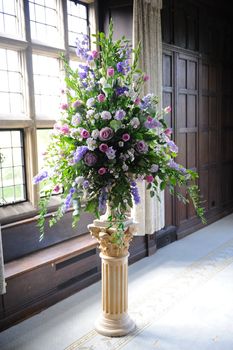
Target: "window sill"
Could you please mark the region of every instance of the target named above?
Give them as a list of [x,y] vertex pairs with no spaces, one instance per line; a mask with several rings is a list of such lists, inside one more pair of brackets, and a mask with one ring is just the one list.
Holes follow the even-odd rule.
[[[33,206],[30,202],[22,202],[24,203],[20,203],[3,207],[0,208],[0,223],[2,226],[5,225],[10,225],[18,221],[27,220],[27,219],[31,220],[35,220],[37,215],[38,215],[38,209],[34,207]],[[55,211],[61,202],[60,197],[58,196],[54,196],[53,198],[52,196],[50,203],[49,202],[48,212],[52,212]]]

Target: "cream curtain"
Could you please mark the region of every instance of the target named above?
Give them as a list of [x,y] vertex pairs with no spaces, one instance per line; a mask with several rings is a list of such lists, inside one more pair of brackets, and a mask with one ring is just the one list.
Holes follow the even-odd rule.
[[[146,82],[143,94],[152,93],[156,94],[160,100],[160,108],[162,104],[162,49],[161,26],[161,17],[160,13],[162,6],[162,0],[134,0],[133,13],[133,42],[134,48],[140,41],[141,43],[140,68],[149,75],[150,79]],[[146,189],[146,185],[144,181],[138,184],[139,192],[141,200],[141,203],[133,208],[133,212],[132,214],[135,220],[139,222],[138,233],[139,235],[152,234],[160,229],[164,227],[164,193],[160,192],[160,202],[156,197],[151,198],[149,193]]]

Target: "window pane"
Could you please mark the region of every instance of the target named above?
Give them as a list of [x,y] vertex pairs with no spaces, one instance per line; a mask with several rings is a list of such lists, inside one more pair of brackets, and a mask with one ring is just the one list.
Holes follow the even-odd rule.
[[25,182],[25,173],[23,151],[22,132],[18,130],[5,130],[7,131],[0,130],[0,206],[14,203],[26,200],[25,191],[26,191]]
[[0,1],[0,32],[2,32],[6,34],[10,34],[17,35],[17,36],[21,35],[21,29],[20,31],[19,21],[21,20],[19,17],[18,5],[18,1],[16,0],[1,1],[3,0]]
[[54,58],[43,56],[33,55],[33,61],[34,81],[35,93],[36,115],[41,116],[46,119],[55,119],[58,115],[59,111],[60,91],[61,84],[59,64],[59,60]]
[[77,35],[81,33],[85,34],[88,34],[88,29],[87,12],[87,8],[85,5],[79,4],[75,5],[74,1],[68,0],[67,4],[68,20],[68,24],[69,44],[71,46],[76,46],[75,42],[77,37],[79,36]]
[[44,163],[43,159],[44,157],[44,153],[46,150],[49,143],[50,137],[50,133],[52,129],[38,129],[37,132],[37,140],[38,158],[38,167],[39,169],[43,168]]
[[31,28],[31,34],[32,38],[43,42],[48,43],[51,45],[56,45],[59,41],[59,24],[58,20],[59,18],[57,8],[57,0],[49,1],[34,0],[30,0],[29,3],[30,18]]
[[9,114],[14,113],[12,114],[20,115],[24,112],[23,97],[23,80],[20,61],[19,53],[16,51],[1,48],[0,51],[0,104],[1,105],[0,114],[4,116],[5,113]]

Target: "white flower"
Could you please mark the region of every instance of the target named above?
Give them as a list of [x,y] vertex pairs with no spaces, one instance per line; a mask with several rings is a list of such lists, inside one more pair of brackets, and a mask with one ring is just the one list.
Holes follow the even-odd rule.
[[89,138],[86,140],[88,149],[92,151],[95,150],[97,145],[96,140],[93,139],[93,138]]
[[103,76],[99,81],[100,84],[104,86],[107,82],[105,78]]
[[118,143],[119,147],[123,147],[124,146],[124,142],[123,141],[119,141]]
[[128,166],[124,163],[122,167],[123,171],[127,171],[128,170]]
[[86,106],[89,108],[92,107],[95,103],[95,98],[91,97],[93,98],[89,98],[86,102]]
[[130,122],[131,126],[136,129],[137,128],[140,126],[140,122],[138,118],[136,117],[132,118],[132,120]]
[[80,124],[82,119],[80,114],[78,113],[76,113],[72,118],[71,124],[74,126],[76,126]]
[[94,116],[95,119],[98,120],[100,115],[99,113],[96,113]]
[[100,130],[96,129],[92,131],[91,135],[93,139],[97,139],[99,135],[99,131]]
[[95,110],[91,109],[87,111],[87,116],[89,116],[89,117],[93,115],[95,112]]
[[80,176],[78,177],[76,177],[75,182],[76,184],[80,184],[83,183],[84,179],[84,177]]
[[158,170],[159,166],[156,164],[152,164],[151,169],[150,167],[150,171],[153,173],[156,173]]
[[112,118],[111,113],[107,111],[103,111],[101,114],[101,118],[104,120],[110,120]]

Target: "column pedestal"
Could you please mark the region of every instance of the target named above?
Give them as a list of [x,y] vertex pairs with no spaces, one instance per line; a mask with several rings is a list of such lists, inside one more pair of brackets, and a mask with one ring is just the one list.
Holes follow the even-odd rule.
[[88,227],[93,237],[97,238],[101,252],[100,255],[102,262],[102,313],[95,323],[96,330],[101,334],[107,336],[115,337],[127,335],[135,329],[135,324],[128,314],[128,254],[129,243],[132,239],[133,233],[136,229],[136,224],[130,224],[125,230],[122,244],[113,243],[112,237],[116,231],[116,227],[96,226],[95,223],[88,226]]

